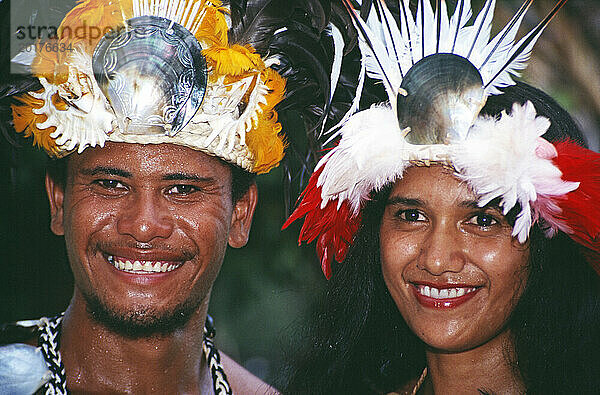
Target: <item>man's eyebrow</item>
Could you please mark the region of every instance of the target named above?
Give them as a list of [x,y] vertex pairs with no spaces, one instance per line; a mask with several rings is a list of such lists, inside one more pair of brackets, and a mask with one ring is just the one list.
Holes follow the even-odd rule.
[[425,206],[425,202],[423,200],[416,198],[411,198],[400,196],[389,197],[386,204],[389,205],[393,205],[400,204],[410,206],[416,206],[421,207]]
[[93,168],[85,168],[80,170],[81,174],[90,176],[103,175],[108,175],[117,176],[125,178],[132,178],[132,173],[122,169],[111,167],[102,166],[98,166]]
[[171,173],[163,176],[163,180],[168,181],[183,181],[204,182],[214,182],[216,178],[210,177],[203,177],[193,174],[186,173],[182,172],[175,173]]

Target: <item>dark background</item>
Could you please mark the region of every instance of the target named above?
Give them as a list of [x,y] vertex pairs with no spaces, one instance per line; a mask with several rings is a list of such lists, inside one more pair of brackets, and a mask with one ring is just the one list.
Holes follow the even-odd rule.
[[[301,321],[325,283],[314,253],[314,245],[297,248],[298,223],[282,233],[280,229],[285,217],[282,190],[283,170],[279,167],[269,174],[258,177],[260,198],[249,243],[244,249],[228,251],[222,270],[213,290],[210,312],[216,322],[218,346],[262,378],[272,379],[281,363],[283,353]],[[43,184],[46,155],[31,147],[30,142],[17,139],[18,150],[0,136],[0,312],[0,322],[4,322],[55,314],[65,309],[72,293],[72,277],[66,261],[62,238],[54,236],[49,229],[49,215]],[[571,0],[551,24],[534,49],[534,55],[524,76],[525,80],[548,92],[571,112],[584,130],[593,149],[598,150],[600,136],[600,2],[588,0]],[[0,28],[0,79],[8,73],[7,63],[11,56],[9,47],[10,27],[6,22],[9,11],[8,0],[0,0],[0,16],[3,22]],[[526,27],[532,27],[554,5],[552,0],[536,1],[525,22]],[[519,6],[520,1],[499,1],[495,26],[497,31]],[[39,0],[26,3],[39,5],[40,17],[62,12],[57,2]],[[473,1],[473,9],[478,12],[483,2]],[[456,1],[448,0],[451,10]]]

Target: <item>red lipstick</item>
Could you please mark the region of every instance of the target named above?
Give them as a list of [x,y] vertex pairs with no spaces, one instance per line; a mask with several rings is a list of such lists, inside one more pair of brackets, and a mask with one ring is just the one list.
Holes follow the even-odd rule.
[[459,306],[471,299],[482,288],[463,285],[438,285],[434,286],[429,284],[421,283],[419,284],[412,284],[412,290],[418,302],[425,307],[440,309],[454,308]]

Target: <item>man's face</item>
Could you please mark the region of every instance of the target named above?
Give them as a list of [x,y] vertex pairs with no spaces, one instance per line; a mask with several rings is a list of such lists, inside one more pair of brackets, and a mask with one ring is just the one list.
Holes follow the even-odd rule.
[[104,148],[87,149],[81,154],[73,154],[68,158],[66,183],[64,188],[47,176],[47,187],[52,214],[51,227],[54,233],[64,236],[76,287],[75,298],[81,293],[88,309],[97,319],[131,334],[169,330],[184,323],[188,317],[202,305],[208,303],[211,288],[223,261],[227,243],[234,247],[241,247],[246,243],[256,200],[255,185],[235,204],[231,197],[231,172],[228,166],[216,158],[188,148],[169,144],[149,145],[107,143]]

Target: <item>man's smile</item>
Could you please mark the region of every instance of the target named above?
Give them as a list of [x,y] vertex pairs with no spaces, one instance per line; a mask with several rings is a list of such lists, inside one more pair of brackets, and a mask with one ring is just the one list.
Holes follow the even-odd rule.
[[112,255],[108,255],[106,258],[108,262],[114,266],[118,270],[130,273],[141,274],[164,273],[172,271],[182,266],[184,262],[172,261],[171,262],[163,261],[143,260],[120,257]]

